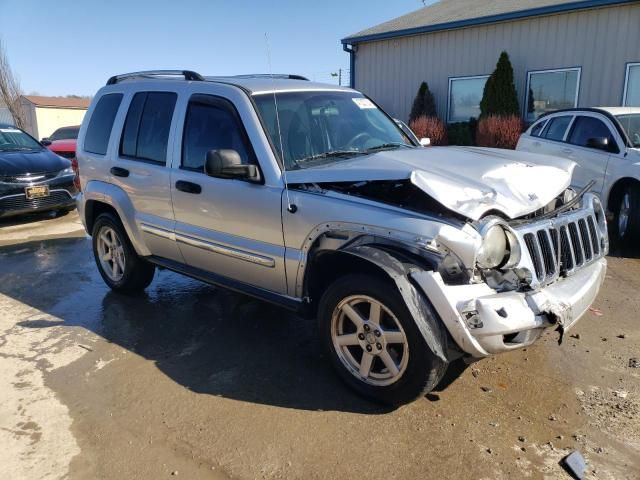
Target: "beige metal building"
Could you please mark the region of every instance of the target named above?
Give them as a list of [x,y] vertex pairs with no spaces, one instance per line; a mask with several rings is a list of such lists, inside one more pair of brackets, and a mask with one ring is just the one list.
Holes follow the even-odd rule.
[[[61,127],[80,125],[90,103],[89,99],[80,98],[58,97],[34,96],[31,95],[22,97],[21,104],[27,120],[27,126],[25,130],[37,139],[39,139],[50,136],[55,130]],[[6,107],[0,106],[0,123],[8,123],[13,124],[13,118]]]
[[391,114],[401,119],[407,119],[413,99],[421,82],[426,80],[435,96],[439,117],[449,122],[464,121],[479,115],[479,105],[486,79],[494,69],[501,51],[507,50],[514,68],[515,82],[524,118],[530,121],[545,112],[562,108],[597,106],[640,105],[640,0],[441,0],[434,4],[342,39],[344,49],[351,54],[351,84],[371,97]]

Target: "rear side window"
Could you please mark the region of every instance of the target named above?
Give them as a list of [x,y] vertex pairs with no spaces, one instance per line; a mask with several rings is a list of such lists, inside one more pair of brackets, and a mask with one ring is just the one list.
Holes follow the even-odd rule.
[[569,143],[587,148],[588,140],[592,138],[608,138],[610,146],[615,146],[616,143],[610,129],[600,120],[596,118],[588,116],[578,116],[573,125],[569,138]]
[[162,164],[166,163],[167,150],[170,128],[177,97],[177,93],[169,92],[139,92],[133,98],[128,111],[120,143],[120,154],[130,158]]
[[558,141],[563,141],[565,133],[571,121],[572,117],[570,116],[558,116],[550,119],[545,129],[543,136],[547,139]]
[[115,117],[123,97],[123,94],[106,94],[100,98],[94,110],[88,125],[84,141],[84,150],[88,152],[102,155],[106,155],[109,140]]
[[539,137],[541,134],[543,129],[546,124],[547,120],[546,119],[541,121],[540,121],[533,126],[530,133],[531,136]]
[[232,149],[238,152],[243,164],[253,164],[257,163],[248,138],[236,111],[231,103],[219,97],[207,95],[193,95],[190,100],[185,121],[182,154],[182,168],[192,170],[203,171],[207,152],[211,150],[226,149]]

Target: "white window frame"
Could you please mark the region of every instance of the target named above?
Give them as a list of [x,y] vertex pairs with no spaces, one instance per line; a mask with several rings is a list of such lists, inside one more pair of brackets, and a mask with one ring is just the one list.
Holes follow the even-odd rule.
[[624,83],[623,96],[622,106],[627,106],[628,87],[629,77],[631,70],[632,67],[635,67],[640,68],[640,62],[632,62],[626,64],[625,81]]
[[535,74],[554,73],[576,71],[578,72],[577,79],[577,86],[573,107],[577,109],[581,84],[581,75],[582,67],[568,67],[566,68],[561,68],[541,70],[533,70],[527,72],[527,77],[523,110],[525,121],[529,122],[530,121],[534,122],[538,119],[529,120],[529,114],[528,109],[531,75]]
[[[461,122],[460,120],[452,120],[451,117],[452,108],[451,107],[451,103],[452,83],[457,80],[466,80],[483,79],[487,79],[491,76],[488,74],[486,75],[465,76],[453,77],[449,77],[448,85],[447,106],[447,123],[456,123]],[[470,119],[462,120],[463,121],[468,121]]]

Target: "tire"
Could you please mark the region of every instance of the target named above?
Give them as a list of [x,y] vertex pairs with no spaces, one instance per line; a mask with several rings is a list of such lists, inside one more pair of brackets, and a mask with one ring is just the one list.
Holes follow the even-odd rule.
[[104,213],[99,215],[94,224],[92,232],[92,243],[95,262],[104,281],[112,290],[125,293],[132,293],[144,290],[152,281],[155,271],[155,266],[147,262],[136,253],[119,219],[111,213]]
[[615,210],[613,229],[620,244],[625,247],[636,245],[640,239],[640,186],[636,185],[630,185],[625,188],[617,199],[617,203]]
[[[445,372],[447,365],[430,350],[396,287],[393,283],[371,275],[354,274],[342,277],[329,286],[320,300],[318,314],[319,328],[323,346],[340,377],[358,393],[375,402],[395,406],[403,405],[423,396],[436,387]],[[446,342],[444,328],[437,319],[432,318],[431,326],[440,339]],[[365,371],[369,362],[364,359],[367,354],[373,357],[366,379],[359,368]],[[388,364],[390,358],[398,372],[393,372]],[[354,316],[353,309],[360,318],[356,323],[350,319]],[[372,306],[376,303],[380,305],[372,311]],[[372,349],[370,355],[366,348]],[[376,314],[378,308],[381,314]]]

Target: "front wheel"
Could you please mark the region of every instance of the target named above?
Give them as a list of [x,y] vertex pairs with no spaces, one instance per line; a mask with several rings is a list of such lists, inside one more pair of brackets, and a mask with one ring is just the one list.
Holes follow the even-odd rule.
[[[397,289],[392,283],[369,275],[349,275],[337,280],[326,290],[319,304],[319,326],[324,345],[334,367],[345,382],[359,393],[376,402],[393,405],[402,405],[423,396],[434,388],[442,377],[447,365],[430,350]],[[434,318],[433,327],[443,336],[440,324]]]
[[614,226],[618,238],[623,246],[628,246],[633,245],[640,240],[640,187],[637,185],[630,185],[621,193],[615,213]]
[[102,213],[95,221],[92,233],[93,252],[97,267],[104,281],[111,289],[122,292],[134,292],[144,290],[151,282],[155,272],[155,266],[147,262],[137,255],[119,219],[111,213]]

